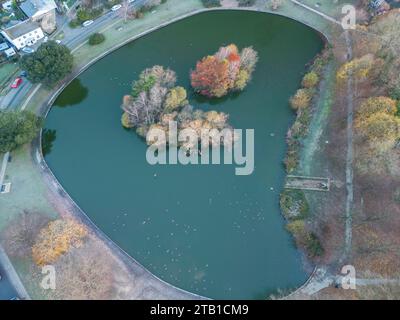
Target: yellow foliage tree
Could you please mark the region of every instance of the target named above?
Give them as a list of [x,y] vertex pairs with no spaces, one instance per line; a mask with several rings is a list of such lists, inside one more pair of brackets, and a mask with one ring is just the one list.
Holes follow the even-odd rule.
[[165,112],[171,112],[178,108],[188,104],[187,96],[187,92],[186,91],[183,87],[178,86],[173,88],[172,88],[167,95],[165,102]]
[[235,79],[234,89],[239,91],[243,90],[246,86],[250,79],[250,75],[248,71],[244,69],[241,69],[238,74],[236,80]]
[[307,89],[299,89],[294,96],[290,99],[290,103],[293,109],[296,110],[306,108],[309,106],[312,98],[312,96],[311,92]]
[[354,59],[342,65],[339,69],[337,73],[337,79],[340,83],[344,81],[351,75],[358,81],[362,81],[366,79],[370,73],[374,62],[374,58],[372,54],[367,54],[360,58]]
[[51,222],[39,232],[39,234],[32,248],[32,255],[35,263],[40,266],[53,263],[62,255],[67,252],[68,252],[71,247],[79,247],[82,243],[82,239],[88,234],[85,226],[71,219],[58,219]]
[[357,113],[357,120],[360,121],[369,117],[374,114],[379,112],[383,112],[392,115],[394,115],[397,111],[396,101],[390,98],[382,96],[377,97],[372,97],[363,102],[360,107]]
[[373,151],[384,152],[392,148],[400,137],[400,119],[393,115],[383,112],[377,112],[365,119],[358,117],[358,118],[355,124],[356,128],[361,135],[368,141]]
[[124,127],[129,129],[134,127],[133,126],[129,119],[129,114],[125,112],[124,112],[121,118],[121,122],[123,126]]
[[318,74],[316,72],[310,71],[312,72],[307,73],[304,77],[302,81],[302,86],[305,88],[313,88],[318,84],[319,78]]

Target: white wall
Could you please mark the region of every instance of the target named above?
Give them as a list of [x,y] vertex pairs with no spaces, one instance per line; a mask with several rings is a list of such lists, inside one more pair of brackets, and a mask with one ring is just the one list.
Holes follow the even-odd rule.
[[41,28],[40,27],[23,35],[11,41],[18,50],[22,49],[26,46],[30,46],[37,42],[39,40],[43,38],[44,38],[44,34]]

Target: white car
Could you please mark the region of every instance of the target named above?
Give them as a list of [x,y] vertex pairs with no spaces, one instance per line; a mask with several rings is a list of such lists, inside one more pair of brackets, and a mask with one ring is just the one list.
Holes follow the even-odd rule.
[[84,22],[83,22],[82,26],[85,27],[87,27],[91,25],[94,21],[92,20],[88,20]]
[[126,2],[131,3],[135,2],[135,0],[129,0]]
[[115,11],[119,10],[122,6],[121,4],[116,4],[118,5],[114,5],[111,9],[111,11]]
[[27,47],[23,47],[21,51],[25,53],[30,54],[34,52],[34,49]]
[[43,40],[44,43],[48,41],[48,36],[45,36]]
[[54,41],[58,44],[61,44],[61,40],[56,40]]

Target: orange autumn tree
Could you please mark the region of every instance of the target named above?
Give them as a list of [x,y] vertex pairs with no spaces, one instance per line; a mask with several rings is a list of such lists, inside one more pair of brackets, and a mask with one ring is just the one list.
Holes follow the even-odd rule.
[[207,97],[223,97],[231,91],[240,91],[244,89],[250,80],[256,64],[258,60],[258,55],[256,51],[250,47],[243,49],[240,54],[236,45],[232,44],[228,46],[220,48],[217,53],[212,56],[207,56],[197,63],[195,70],[191,72],[191,83],[196,92]]
[[229,88],[229,83],[230,85],[228,70],[229,65],[226,60],[221,61],[213,56],[209,56],[204,58],[199,62],[197,64],[196,71],[192,73],[191,80],[192,86],[201,94],[207,96],[211,96],[220,97],[226,94]]
[[85,226],[71,219],[59,219],[52,221],[40,231],[32,248],[32,257],[36,264],[40,266],[53,263],[62,255],[66,253],[73,247],[78,247],[82,244],[83,238],[87,237],[87,230]]

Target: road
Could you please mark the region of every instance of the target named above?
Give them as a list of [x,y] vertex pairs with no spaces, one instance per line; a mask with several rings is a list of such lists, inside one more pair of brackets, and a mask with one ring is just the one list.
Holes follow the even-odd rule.
[[[90,35],[101,30],[102,30],[108,26],[121,21],[124,19],[123,14],[123,7],[115,12],[109,11],[95,20],[90,26],[84,27],[70,28],[68,24],[68,20],[59,16],[57,20],[62,23],[61,27],[49,39],[56,37],[59,33],[63,32],[64,36],[62,43],[72,50],[86,41]],[[24,78],[22,83],[18,89],[11,89],[0,101],[0,110],[6,110],[4,109],[14,110],[20,107],[21,104],[24,99],[33,86],[28,80]],[[129,6],[137,9],[144,5],[148,0],[137,0],[129,5]]]

